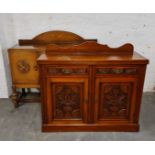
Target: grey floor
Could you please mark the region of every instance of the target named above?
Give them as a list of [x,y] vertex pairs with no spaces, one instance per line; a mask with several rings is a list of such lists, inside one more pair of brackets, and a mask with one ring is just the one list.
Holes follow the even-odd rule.
[[19,108],[18,109],[14,109],[9,99],[0,99],[0,139],[1,141],[8,140],[19,141],[21,140],[25,141],[29,140],[46,141],[44,140],[58,141],[62,140],[63,141],[72,141],[76,140],[76,141],[80,140],[85,141],[114,141],[119,140],[117,141],[127,140],[129,141],[134,140],[132,141],[140,140],[138,141],[147,140],[155,140],[155,93],[144,93],[143,98],[140,119],[140,123],[141,127],[139,132],[134,133],[130,132],[76,132],[46,133],[42,133],[40,129],[41,129],[41,123],[40,104],[38,103],[31,103],[23,105]]

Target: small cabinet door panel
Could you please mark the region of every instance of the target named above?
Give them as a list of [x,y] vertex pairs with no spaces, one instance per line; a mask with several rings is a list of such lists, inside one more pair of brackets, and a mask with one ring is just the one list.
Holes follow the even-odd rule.
[[40,54],[39,52],[33,50],[25,51],[27,50],[22,50],[20,51],[13,51],[9,53],[11,69],[12,73],[13,83],[16,84],[39,84],[39,80],[38,67],[36,63],[36,61]]
[[96,81],[96,85],[95,108],[95,121],[133,121],[133,114],[135,106],[136,88],[137,90],[136,83],[136,79],[134,78],[114,78],[110,77],[112,78],[97,78]]
[[70,78],[48,78],[47,83],[48,92],[49,96],[47,100],[48,104],[48,112],[49,122],[52,123],[57,123],[61,121],[61,123],[72,123],[74,122],[79,123],[77,122],[82,123],[87,122],[87,114],[88,108],[87,110],[88,98],[88,79],[86,78],[76,78],[78,79]]

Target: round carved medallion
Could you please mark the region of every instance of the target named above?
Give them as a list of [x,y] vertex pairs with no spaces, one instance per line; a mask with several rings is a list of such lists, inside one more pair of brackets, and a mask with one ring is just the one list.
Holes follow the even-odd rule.
[[27,61],[23,60],[19,60],[17,63],[17,69],[22,73],[26,73],[30,71],[30,66]]

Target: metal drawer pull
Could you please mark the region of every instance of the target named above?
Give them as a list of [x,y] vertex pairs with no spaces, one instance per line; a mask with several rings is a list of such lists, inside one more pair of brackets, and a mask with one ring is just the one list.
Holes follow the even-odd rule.
[[124,73],[122,72],[125,70],[122,69],[112,69],[112,72],[118,74]]
[[72,72],[72,70],[70,69],[62,69],[62,73],[67,74],[71,74]]
[[136,74],[137,73],[137,69],[135,68],[98,68],[96,72],[98,74]]

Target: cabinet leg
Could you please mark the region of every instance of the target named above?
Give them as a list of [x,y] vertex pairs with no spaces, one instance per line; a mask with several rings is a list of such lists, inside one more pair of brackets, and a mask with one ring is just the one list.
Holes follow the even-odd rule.
[[13,103],[15,108],[17,108],[19,106],[18,101],[18,96],[17,91],[15,86],[12,87],[12,92],[13,92],[11,96],[11,99]]
[[25,88],[22,88],[22,95],[25,96],[26,96],[26,93]]

